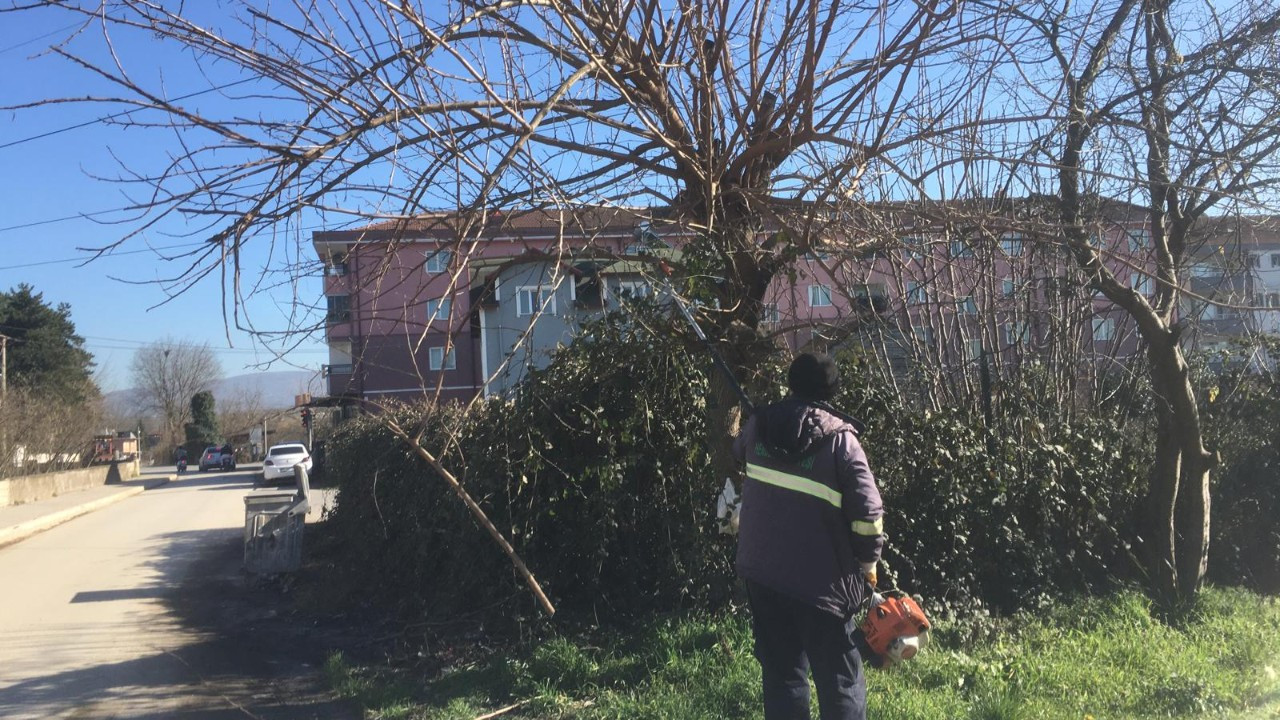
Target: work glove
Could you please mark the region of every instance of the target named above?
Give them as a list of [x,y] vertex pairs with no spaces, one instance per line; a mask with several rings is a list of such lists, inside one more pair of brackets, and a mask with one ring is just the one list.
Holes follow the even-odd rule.
[[874,561],[869,563],[860,563],[863,576],[874,589],[876,587],[878,578],[877,573],[878,562]]
[[717,499],[717,508],[716,513],[718,521],[719,532],[723,534],[737,535],[739,527],[740,497],[732,481],[726,477],[724,487]]

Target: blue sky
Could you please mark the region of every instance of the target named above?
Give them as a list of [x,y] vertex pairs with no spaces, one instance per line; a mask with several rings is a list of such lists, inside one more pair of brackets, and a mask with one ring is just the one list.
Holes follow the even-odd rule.
[[[317,371],[327,356],[320,337],[293,336],[282,360],[250,333],[234,328],[219,276],[208,277],[172,299],[157,281],[182,271],[183,262],[163,258],[193,246],[199,240],[185,224],[173,219],[128,240],[110,255],[86,263],[89,254],[77,248],[101,247],[121,239],[135,225],[102,224],[121,216],[109,213],[87,218],[77,216],[110,211],[128,202],[126,194],[140,191],[103,178],[119,177],[122,165],[150,170],[162,164],[179,139],[164,131],[128,129],[99,120],[124,108],[79,102],[0,114],[0,288],[7,290],[23,282],[31,284],[51,303],[69,303],[75,325],[98,362],[100,383],[106,391],[129,387],[129,365],[136,347],[166,338],[208,343],[217,353],[227,376],[253,371],[266,362],[273,369],[307,368]],[[58,12],[26,12],[0,16],[0,106],[11,106],[54,97],[80,97],[113,92],[102,80],[62,59],[42,52],[50,43],[71,33],[70,17]],[[253,244],[243,263],[246,273],[266,279],[265,288],[247,300],[243,308],[256,329],[282,332],[298,325],[296,298],[308,307],[321,301],[321,283],[317,272],[295,279],[285,266],[314,259],[307,253],[310,232],[321,227],[306,220],[268,253],[265,243]],[[129,73],[137,73],[173,95],[202,91],[223,78],[194,72],[194,65],[142,34],[113,37],[114,48]],[[100,37],[86,37],[70,46],[85,52],[100,52]]]

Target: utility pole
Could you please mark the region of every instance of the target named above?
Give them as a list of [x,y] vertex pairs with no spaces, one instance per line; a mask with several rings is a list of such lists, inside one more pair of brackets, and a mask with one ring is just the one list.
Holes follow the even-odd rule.
[[[7,344],[9,337],[0,333],[0,462],[8,463],[7,430],[7,409],[6,405],[7,397]],[[6,475],[7,467],[0,471],[0,476]]]

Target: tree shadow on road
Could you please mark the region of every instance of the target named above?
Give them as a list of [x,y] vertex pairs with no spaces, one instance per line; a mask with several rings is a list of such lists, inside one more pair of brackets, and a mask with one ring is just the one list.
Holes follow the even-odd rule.
[[[72,602],[158,601],[169,613],[164,633],[139,632],[131,659],[27,679],[0,689],[0,718],[45,717],[47,708],[59,708],[58,717],[211,720],[226,718],[276,720],[361,718],[359,710],[329,692],[321,670],[329,652],[341,648],[351,629],[328,626],[295,610],[282,583],[263,581],[242,571],[242,532],[234,527],[164,534],[144,564],[155,573],[155,585],[123,591],[88,589],[76,595]],[[86,634],[72,639],[72,645],[94,646],[91,628],[67,630]],[[118,642],[118,634],[103,633],[97,644]],[[23,715],[33,708],[43,708],[40,715]]]

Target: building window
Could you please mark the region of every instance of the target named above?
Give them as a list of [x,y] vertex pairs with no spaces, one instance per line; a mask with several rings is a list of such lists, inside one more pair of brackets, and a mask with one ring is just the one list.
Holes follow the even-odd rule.
[[447,320],[451,314],[451,298],[442,297],[440,298],[429,299],[426,303],[426,321],[429,323],[439,320]]
[[1115,321],[1111,318],[1093,318],[1093,337],[1096,342],[1107,342],[1113,340],[1115,329]]
[[1270,267],[1275,268],[1280,267],[1280,253],[1271,253],[1270,256]]
[[778,304],[776,303],[764,303],[762,307],[761,318],[761,322],[767,324],[776,324],[780,322],[780,314]]
[[1002,327],[1005,343],[1007,345],[1014,346],[1024,344],[1029,340],[1029,330],[1028,325],[1023,321],[1018,323],[1006,323]]
[[348,340],[331,340],[329,344],[329,362],[324,371],[325,376],[336,374],[349,374],[353,372],[352,353],[352,342]]
[[904,255],[907,260],[919,260],[924,258],[924,248],[925,244],[923,238],[912,236],[902,238],[901,242],[905,246]]
[[1261,262],[1261,255],[1252,253],[1248,255],[1247,262],[1249,267],[1255,269],[1260,268]]
[[964,240],[953,240],[950,244],[950,256],[953,258],[966,258],[974,256],[972,249]]
[[849,292],[856,307],[860,310],[878,313],[887,311],[888,305],[887,289],[885,283],[867,283],[854,285]]
[[1130,279],[1132,289],[1143,295],[1151,295],[1153,286],[1152,278],[1147,275],[1139,273],[1134,273]]
[[1001,237],[1001,248],[1005,255],[1012,257],[1017,257],[1023,255],[1023,247],[1024,241],[1022,236],[1017,234],[1012,234]]
[[425,272],[432,274],[438,274],[448,272],[452,259],[452,252],[445,249],[441,249],[427,254],[425,264]]
[[325,275],[330,276],[343,276],[347,274],[347,258],[345,254],[334,254],[329,256],[328,260],[325,264],[324,269]]
[[517,302],[517,317],[531,316],[539,312],[549,315],[556,315],[556,300],[554,288],[545,288],[534,286],[520,287],[516,292]]
[[669,247],[653,229],[648,223],[641,223],[636,229],[634,242],[626,246],[622,252],[626,255],[648,255],[657,249],[665,249]]
[[1150,247],[1150,235],[1146,229],[1127,230],[1130,252],[1136,254],[1144,251]]
[[913,281],[907,283],[906,303],[913,305],[920,305],[928,302],[928,289],[925,284]]
[[429,369],[433,371],[448,370],[456,370],[456,350],[451,348],[447,352],[444,347],[431,347],[429,350]]
[[977,360],[982,356],[984,348],[981,339],[971,339],[966,341],[966,349],[968,360]]
[[809,285],[808,292],[809,305],[812,307],[828,307],[832,305],[831,292],[831,287],[824,285]]
[[1271,308],[1275,308],[1280,307],[1280,294],[1276,293],[1268,293],[1266,297],[1267,299],[1267,307]]
[[350,299],[348,295],[335,295],[326,297],[327,307],[327,313],[326,318],[327,322],[345,322],[350,320]]
[[928,346],[932,345],[933,337],[932,328],[928,326],[922,326],[918,325],[912,327],[912,333],[915,340],[919,344]]
[[968,315],[976,315],[978,310],[975,299],[971,296],[967,296],[958,300],[957,305],[957,313]]
[[644,282],[630,281],[625,282],[620,282],[618,286],[618,298],[623,301],[632,301],[650,297],[651,293],[651,289],[649,284]]
[[1016,288],[1015,283],[1012,279],[1004,279],[1002,282],[1002,295],[1005,297],[1014,297]]

